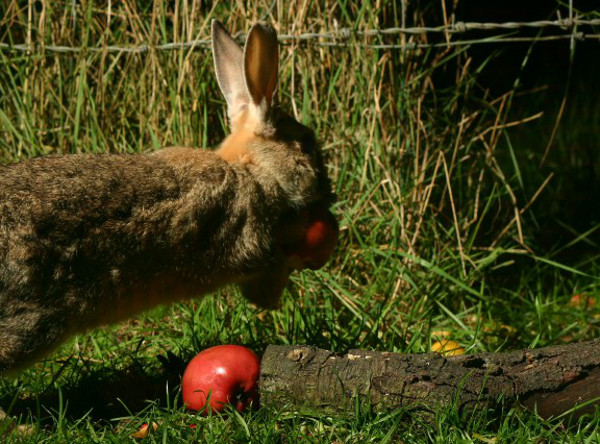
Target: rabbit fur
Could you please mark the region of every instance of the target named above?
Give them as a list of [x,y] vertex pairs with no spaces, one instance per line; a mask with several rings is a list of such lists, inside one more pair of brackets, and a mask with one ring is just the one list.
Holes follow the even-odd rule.
[[274,103],[278,77],[278,47],[276,33],[269,25],[258,23],[251,28],[243,51],[218,21],[212,21],[213,52],[218,82],[226,99],[231,133],[215,151],[176,147],[143,154],[85,154],[42,157],[0,167],[0,376],[11,373],[44,356],[69,336],[97,326],[118,321],[154,306],[204,294],[230,283],[239,284],[244,295],[258,305],[275,307],[292,270],[303,267],[283,256],[278,228],[295,219],[299,210],[314,204],[329,205],[334,198],[314,133],[280,110]]

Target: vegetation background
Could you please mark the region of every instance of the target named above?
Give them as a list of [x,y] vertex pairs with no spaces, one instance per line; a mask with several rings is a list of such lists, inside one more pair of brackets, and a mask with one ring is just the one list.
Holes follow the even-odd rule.
[[[263,312],[247,303],[231,287],[204,299],[162,308],[120,325],[79,336],[15,379],[0,381],[0,405],[37,429],[31,438],[7,437],[34,442],[128,442],[144,421],[160,425],[147,442],[392,442],[453,441],[494,442],[599,441],[597,414],[570,425],[563,419],[548,421],[515,408],[498,417],[484,410],[467,417],[449,407],[428,424],[413,418],[409,410],[377,416],[361,408],[353,418],[331,418],[262,408],[256,412],[198,419],[182,409],[178,387],[181,364],[206,346],[228,343],[245,344],[260,354],[268,344],[311,344],[341,352],[355,347],[409,353],[427,352],[437,340],[451,339],[470,352],[536,347],[597,337],[600,327],[598,174],[600,129],[598,41],[555,42],[455,45],[446,43],[486,37],[484,32],[459,34],[383,34],[282,41],[280,102],[319,134],[339,199],[334,209],[342,227],[339,249],[326,269],[295,275],[279,311]],[[179,0],[171,2],[131,0],[113,1],[0,0],[0,162],[7,163],[41,155],[83,152],[140,152],[172,145],[214,147],[227,134],[224,102],[216,85],[209,45],[160,49],[161,45],[209,38],[210,21],[216,17],[241,38],[255,20],[269,20],[281,34],[321,33],[344,29],[359,31],[405,26],[436,26],[459,21],[526,21],[569,16],[565,2],[497,2],[408,0],[406,6],[395,0],[353,2],[340,0],[214,2]],[[554,36],[564,29],[501,31],[503,35]],[[599,18],[600,13],[583,1],[574,6],[579,18]],[[158,359],[169,351],[180,358]],[[424,45],[407,49],[393,47],[407,44]]]

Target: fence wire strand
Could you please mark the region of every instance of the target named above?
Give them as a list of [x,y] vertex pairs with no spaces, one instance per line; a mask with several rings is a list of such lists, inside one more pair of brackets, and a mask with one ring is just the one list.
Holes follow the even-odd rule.
[[[600,34],[581,32],[578,27],[600,26],[600,19],[582,19],[574,18],[571,11],[568,18],[554,20],[543,20],[528,22],[505,22],[501,23],[457,22],[451,24],[432,27],[396,27],[362,30],[347,28],[339,28],[334,31],[315,33],[281,34],[277,37],[281,43],[311,43],[317,46],[328,47],[345,47],[357,44],[364,47],[388,49],[418,49],[491,43],[530,42],[552,41],[570,39],[572,43],[576,40],[600,40]],[[78,47],[58,45],[27,44],[12,44],[0,42],[0,50],[11,51],[33,52],[37,50],[59,53],[99,52],[108,53],[144,53],[150,51],[165,51],[185,49],[208,48],[212,42],[210,37],[181,42],[174,42],[155,45],[143,44],[132,46],[121,46],[113,45]],[[364,43],[356,40],[398,35],[414,35],[437,34],[457,35],[471,31],[483,31],[498,30],[517,31],[523,29],[547,29],[547,28],[563,30],[563,34],[544,36],[512,36],[512,34],[501,34],[481,38],[429,43],[404,42],[397,44],[375,43]],[[242,33],[237,33],[234,37],[241,40],[246,35]]]

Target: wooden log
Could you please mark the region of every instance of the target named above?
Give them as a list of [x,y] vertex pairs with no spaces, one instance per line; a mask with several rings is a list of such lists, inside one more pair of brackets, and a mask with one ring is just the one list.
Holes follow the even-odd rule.
[[260,381],[262,403],[295,410],[331,414],[352,415],[358,402],[376,412],[406,407],[418,407],[421,411],[433,412],[440,407],[454,405],[462,412],[472,410],[477,407],[497,407],[507,402],[520,401],[525,407],[536,410],[543,418],[559,415],[579,405],[574,416],[593,411],[600,401],[600,339],[588,342],[501,353],[483,353],[446,357],[436,353],[420,354],[401,354],[360,350],[352,350],[343,356],[311,346],[269,346],[262,357]]

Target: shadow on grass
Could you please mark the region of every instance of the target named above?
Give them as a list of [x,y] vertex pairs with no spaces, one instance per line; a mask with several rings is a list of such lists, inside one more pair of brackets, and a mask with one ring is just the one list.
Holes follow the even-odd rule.
[[0,398],[0,405],[13,417],[30,417],[41,426],[56,423],[56,418],[61,415],[70,420],[76,420],[86,416],[96,422],[107,422],[112,419],[139,414],[153,401],[162,406],[167,405],[173,406],[176,400],[177,406],[181,406],[181,400],[177,393],[186,362],[182,359],[170,353],[166,356],[158,356],[162,368],[135,363],[123,369],[104,367],[83,373],[73,382],[60,387],[56,385],[41,393],[16,397],[9,395]]

